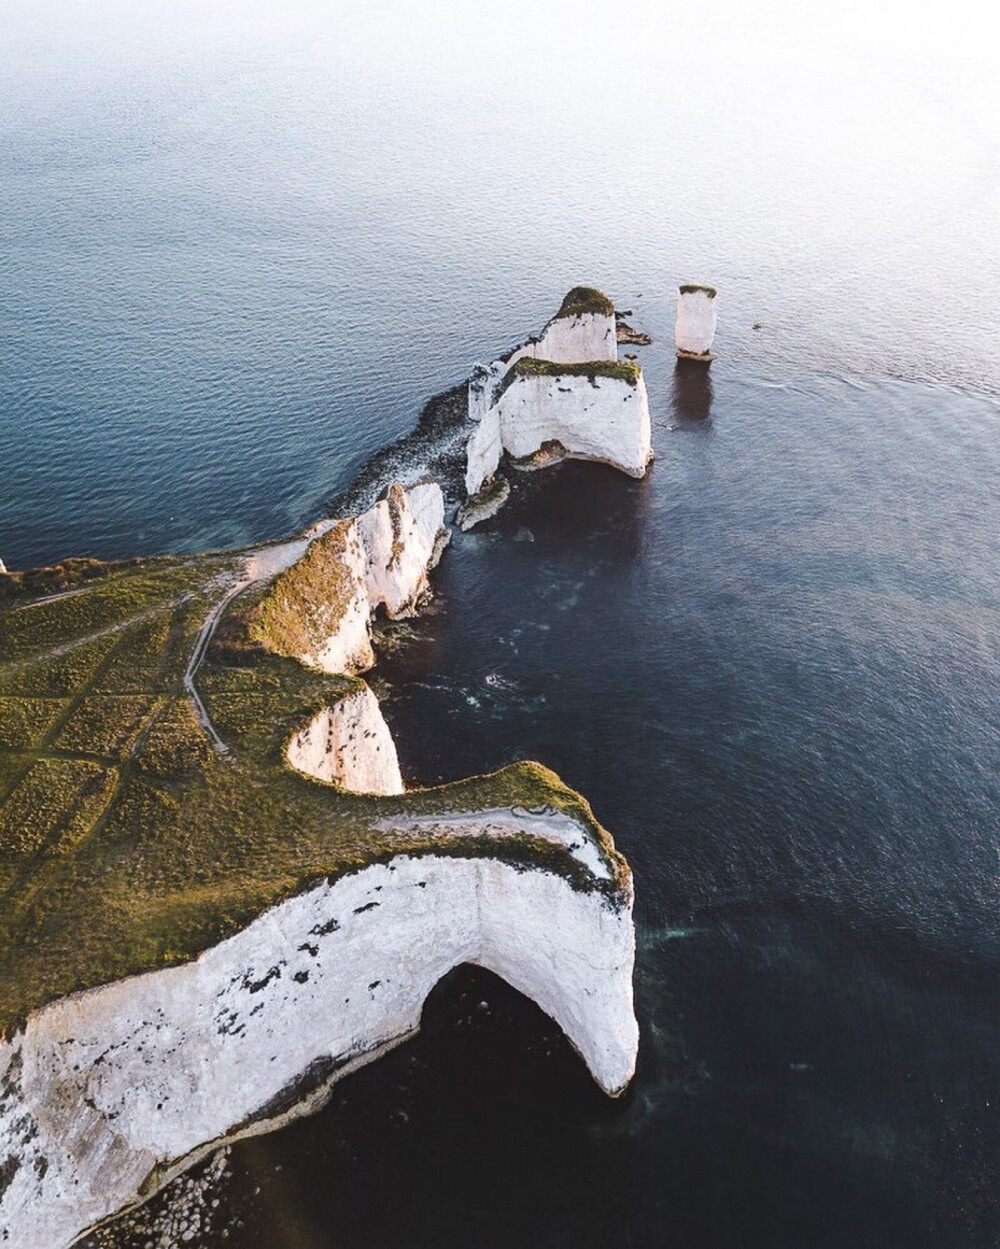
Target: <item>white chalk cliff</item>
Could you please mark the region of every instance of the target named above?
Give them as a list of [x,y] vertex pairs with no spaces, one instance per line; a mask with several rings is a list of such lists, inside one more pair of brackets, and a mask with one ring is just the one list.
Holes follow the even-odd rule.
[[356,521],[348,521],[341,535],[339,527],[320,537],[317,542],[342,543],[339,552],[334,551],[330,566],[330,574],[325,591],[314,598],[316,645],[295,655],[302,662],[328,673],[356,673],[369,669],[375,662],[369,627],[370,607],[367,592],[367,559]]
[[617,325],[612,307],[611,311],[570,313],[561,312],[548,322],[539,336],[515,349],[507,359],[508,368],[519,359],[527,357],[562,363],[572,363],[584,360],[614,360],[618,359],[617,344]]
[[427,588],[429,572],[437,562],[442,534],[448,534],[444,527],[444,501],[441,489],[436,483],[421,484],[406,490],[395,482],[388,487],[384,497],[357,519],[357,527],[366,554],[365,581],[370,613],[383,605],[389,618],[395,619],[413,613],[417,602]]
[[331,705],[323,708],[291,738],[286,749],[286,757],[291,766],[309,777],[333,784],[350,792],[389,795],[402,794],[404,790],[395,744],[375,696],[367,685],[360,683],[358,689]]
[[713,286],[694,284],[687,284],[678,288],[677,312],[675,326],[675,338],[678,356],[709,359],[717,325],[717,292]]
[[497,470],[504,452],[518,460],[549,450],[549,461],[561,458],[587,459],[608,464],[636,477],[642,477],[651,458],[651,426],[647,393],[643,377],[637,370],[634,380],[595,371],[592,375],[518,373],[517,369],[469,439],[467,451],[466,489],[474,496]]
[[289,544],[296,558],[280,570],[266,591],[251,623],[251,636],[266,648],[331,674],[358,674],[375,663],[369,620],[381,605],[392,618],[410,614],[428,587],[428,572],[436,565],[449,534],[444,524],[444,499],[440,487],[431,481],[408,488],[393,483],[383,498],[357,519],[347,518],[318,529],[309,541]]
[[[632,875],[604,832],[551,774],[540,799],[519,768],[519,780],[482,779],[478,802],[429,792],[395,802],[358,801],[351,868],[291,885],[275,882],[276,904],[190,961],[95,987],[40,1006],[0,1042],[0,1246],[4,1249],[62,1249],[109,1217],[137,1205],[224,1140],[266,1132],[323,1104],[334,1081],[417,1031],[426,997],[443,976],[463,963],[485,966],[532,999],[559,1024],[603,1090],[617,1096],[633,1078],[638,1038],[632,991],[634,948]],[[392,618],[414,611],[447,536],[442,491],[433,482],[405,490],[396,484],[362,517],[321,524],[299,539],[263,552],[238,589],[271,579],[242,620],[250,641],[328,673],[353,674],[374,662],[369,619],[381,605]],[[520,459],[541,449],[606,461],[640,476],[649,458],[649,412],[641,373],[609,357],[583,377],[570,364],[507,376],[476,433],[495,419],[497,447]],[[299,773],[345,790],[384,797],[404,792],[395,747],[372,690],[356,679],[341,699],[315,712],[286,742],[285,759]],[[603,342],[603,331],[581,314],[577,333],[590,344]],[[546,348],[566,346],[564,326]],[[481,461],[484,473],[493,451],[486,445]]]
[[465,484],[469,497],[476,495],[490,482],[505,453],[517,460],[540,454],[542,464],[565,458],[589,459],[611,465],[633,476],[642,476],[652,456],[648,398],[641,372],[636,366],[617,364],[617,330],[613,306],[601,292],[578,287],[568,294],[562,308],[539,336],[499,361],[475,366],[468,386],[468,417],[476,426],[468,441]]
[[[4,1249],[59,1249],[110,1215],[140,1201],[223,1139],[263,1132],[301,1113],[316,1109],[333,1080],[417,1031],[426,995],[449,970],[465,962],[487,967],[530,997],[561,1026],[603,1090],[619,1094],[633,1075],[638,1037],[631,996],[634,944],[630,879],[613,892],[576,885],[557,872],[511,864],[479,852],[468,857],[406,854],[311,888],[273,907],[240,932],[186,964],[127,979],[63,999],[32,1014],[23,1029],[0,1045],[0,1224]],[[546,818],[516,808],[501,812],[449,814],[449,834],[463,821],[468,834],[502,839]],[[553,827],[549,839],[591,849],[590,831],[563,816],[567,828]],[[390,821],[405,832],[406,816]]]

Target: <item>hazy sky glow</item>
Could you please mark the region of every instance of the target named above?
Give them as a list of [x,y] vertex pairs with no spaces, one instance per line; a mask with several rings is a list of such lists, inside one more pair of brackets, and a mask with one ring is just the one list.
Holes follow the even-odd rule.
[[[214,148],[236,160],[252,150],[257,160],[205,190],[207,204],[226,196],[264,214],[271,196],[289,221],[330,213],[354,179],[365,196],[377,196],[387,238],[404,252],[420,210],[433,215],[452,246],[475,252],[487,215],[467,207],[476,186],[509,196],[509,245],[526,268],[538,264],[519,235],[521,222],[544,219],[567,238],[586,239],[586,258],[604,257],[623,271],[610,234],[610,217],[630,213],[630,249],[654,248],[652,269],[675,263],[752,284],[773,319],[780,290],[766,288],[762,256],[775,256],[774,270],[800,281],[815,257],[823,285],[788,314],[790,332],[809,318],[828,343],[828,357],[938,378],[907,346],[921,327],[923,360],[948,360],[950,374],[1000,387],[1000,377],[979,367],[985,343],[1000,340],[998,223],[1000,219],[1000,9],[976,4],[708,0],[700,5],[644,0],[617,7],[591,0],[487,0],[483,3],[330,3],[324,0],[183,0],[141,5],[125,0],[0,0],[0,169],[73,168],[96,143],[104,160],[143,161],[173,149],[192,177]],[[894,341],[861,363],[869,327],[835,315],[850,305],[843,292],[866,278],[893,302],[876,313],[896,328]],[[144,189],[138,168],[122,185],[122,212]],[[942,352],[936,339],[943,325],[953,340]],[[432,155],[419,166],[409,159],[422,146]],[[303,143],[309,154],[296,164],[292,153]],[[178,206],[163,201],[164,224]]]

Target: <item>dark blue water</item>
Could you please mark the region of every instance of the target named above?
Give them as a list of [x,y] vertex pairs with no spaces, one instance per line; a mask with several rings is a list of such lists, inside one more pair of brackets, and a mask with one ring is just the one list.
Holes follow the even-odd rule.
[[587,464],[525,477],[493,527],[456,538],[437,573],[437,608],[375,671],[408,780],[429,785],[524,757],[541,759],[587,793],[635,867],[638,899],[637,1005],[643,1035],[637,1081],[622,1105],[603,1100],[551,1022],[488,974],[462,971],[437,990],[419,1040],[343,1083],[320,1116],[234,1149],[203,1239],[252,1246],[708,1246],[991,1246],[999,1243],[1000,902],[1000,603],[997,402],[916,383],[859,383],[815,374],[752,382],[727,362],[666,372],[665,352],[649,349],[649,368],[664,366],[655,390],[657,463],[642,483]]
[[[124,3],[0,5],[0,555],[15,568],[77,552],[111,556],[236,544],[296,529],[323,511],[373,452],[410,428],[424,400],[541,324],[571,283],[602,284],[657,342],[644,352],[659,460],[643,483],[578,464],[525,480],[495,526],[457,538],[437,573],[438,608],[374,674],[409,779],[428,784],[531,756],[585,792],[634,865],[638,890],[640,1071],[622,1104],[600,1098],[549,1021],[497,981],[462,971],[429,1002],[424,1037],[343,1083],[323,1115],[234,1150],[204,1209],[197,1243],[251,1246],[777,1246],[993,1246],[999,1244],[1000,738],[1000,359],[996,73],[972,32],[845,11],[813,18],[716,4],[697,28],[668,6],[635,4],[621,17],[514,3],[446,15],[295,3],[137,9]],[[676,371],[670,352],[672,289],[683,278],[717,281],[723,317],[712,370]],[[189,1198],[181,1184],[161,1198],[135,1243],[155,1242]]]

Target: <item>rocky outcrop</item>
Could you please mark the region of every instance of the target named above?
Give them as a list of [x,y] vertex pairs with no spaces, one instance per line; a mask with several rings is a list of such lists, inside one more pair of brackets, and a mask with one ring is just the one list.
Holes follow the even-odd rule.
[[358,674],[375,664],[369,621],[378,607],[384,605],[391,619],[411,614],[428,587],[428,572],[435,566],[450,535],[444,523],[444,500],[440,487],[432,481],[405,489],[394,482],[375,505],[356,519],[349,518],[321,525],[302,538],[267,550],[270,567],[265,570],[272,579],[249,617],[250,639],[267,649],[328,673]]
[[444,526],[444,501],[442,491],[435,482],[406,489],[394,482],[374,506],[358,518],[357,527],[366,556],[365,581],[370,613],[383,606],[391,620],[412,614],[418,601],[427,589],[429,571],[436,563],[440,555],[442,540],[447,541],[447,531]]
[[466,532],[498,513],[504,507],[511,493],[510,483],[504,476],[498,476],[472,496],[466,499],[456,512],[456,522],[462,531]]
[[679,287],[675,331],[677,354],[683,358],[710,360],[717,322],[717,291],[713,286],[698,284],[686,284]]
[[[559,312],[537,339],[523,345],[502,360],[475,367],[468,388],[468,416],[477,425],[467,443],[466,490],[472,502],[464,506],[460,523],[466,529],[497,508],[479,507],[480,492],[492,490],[491,483],[505,453],[526,467],[543,467],[565,458],[590,459],[611,465],[635,476],[642,476],[652,456],[648,399],[641,371],[634,363],[617,361],[618,326],[612,302],[600,292],[589,288],[576,288],[568,293]],[[491,503],[499,497],[490,492]]]
[[614,306],[608,297],[594,288],[577,287],[568,292],[558,312],[547,324],[539,335],[518,346],[506,356],[488,365],[475,364],[468,386],[468,418],[478,424],[494,404],[501,390],[508,371],[521,359],[537,359],[566,364],[587,361],[617,361],[618,332]]
[[251,616],[249,626],[250,638],[276,654],[292,658],[328,673],[357,673],[372,666],[374,658],[369,629],[370,610],[366,582],[366,557],[355,520],[340,520],[311,541],[297,558],[273,579]]
[[[567,815],[516,808],[448,813],[442,836],[465,832],[478,841],[448,854],[401,855],[334,880],[325,880],[270,909],[241,931],[189,963],[124,980],[61,1000],[34,1013],[20,1032],[0,1045],[0,1224],[6,1249],[59,1249],[104,1218],[140,1201],[223,1139],[263,1132],[322,1104],[333,1081],[416,1031],[428,992],[453,967],[468,962],[489,968],[538,1003],[563,1029],[602,1088],[614,1096],[626,1087],[634,1071],[637,1043],[631,981],[634,956],[631,880],[608,862],[587,828]],[[538,835],[537,825],[578,876],[504,861],[500,842]],[[497,856],[482,853],[483,833],[496,839]],[[408,816],[388,821],[403,836]]]
[[0,559],[0,575],[7,575],[7,568],[2,559]]
[[[564,363],[572,363],[589,360],[616,360],[618,339],[614,304],[604,293],[594,288],[576,287],[568,292],[555,316],[548,322],[539,335],[518,346],[501,363],[508,369],[521,359],[528,358]],[[495,370],[496,364],[488,367]]]
[[[504,452],[531,467],[540,467],[563,458],[587,459],[606,463],[638,478],[644,474],[651,458],[651,428],[647,392],[640,368],[629,363],[560,366],[540,361],[523,361],[509,371],[497,399],[470,438],[467,453],[466,491],[473,497],[494,474]],[[541,453],[534,465],[529,461]]]
[[330,706],[322,708],[307,725],[292,736],[286,749],[286,756],[292,767],[306,775],[351,792],[385,795],[402,794],[404,789],[395,745],[374,693],[365,683],[359,681],[359,688]]

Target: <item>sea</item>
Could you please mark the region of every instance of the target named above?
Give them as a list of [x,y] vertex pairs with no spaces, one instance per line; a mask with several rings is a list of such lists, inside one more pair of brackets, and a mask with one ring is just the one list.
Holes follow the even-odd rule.
[[[573,284],[602,287],[653,344],[634,348],[648,380],[656,461],[642,482],[584,463],[526,476],[497,520],[454,539],[437,571],[432,611],[398,630],[372,674],[409,783],[425,785],[537,758],[586,795],[633,865],[636,883],[639,1072],[624,1099],[604,1099],[550,1019],[488,972],[460,968],[431,994],[421,1036],[340,1083],[320,1114],[226,1150],[166,1190],[141,1214],[101,1232],[102,1247],[233,1245],[242,1249],[610,1249],[990,1249],[1000,1245],[1000,90],[996,17],[971,6],[751,3],[388,3],[0,0],[0,559],[19,569],[78,554],[110,558],[239,546],[292,533],[332,510],[373,454],[409,432],[426,401],[541,327]],[[672,348],[676,285],[689,280],[717,285],[720,324],[711,368],[678,365]]]

